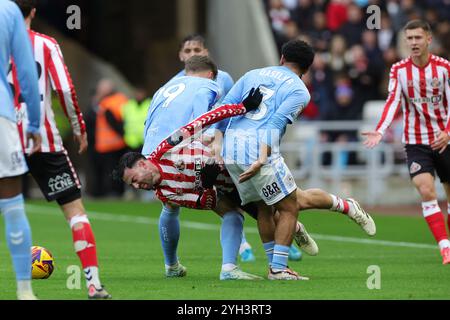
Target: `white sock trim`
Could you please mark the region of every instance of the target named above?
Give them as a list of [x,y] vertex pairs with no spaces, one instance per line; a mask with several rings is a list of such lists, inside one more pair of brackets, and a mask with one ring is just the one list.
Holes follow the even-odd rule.
[[77,215],[71,218],[69,223],[70,225],[71,230],[75,224],[80,223],[85,223],[89,224],[90,223],[88,219],[87,215],[83,214],[84,215],[79,214],[81,215]]
[[441,210],[440,208],[437,200],[431,200],[433,201],[422,202],[422,205],[423,215],[425,218],[434,214],[441,212]]
[[442,240],[438,243],[441,250],[445,248],[449,248],[450,246],[450,241],[447,239],[443,239],[445,240]]

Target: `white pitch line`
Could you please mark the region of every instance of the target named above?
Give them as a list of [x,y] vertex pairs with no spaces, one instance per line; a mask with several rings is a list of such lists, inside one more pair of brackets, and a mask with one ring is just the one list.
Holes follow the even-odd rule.
[[[312,237],[317,240],[321,240],[337,242],[345,242],[361,244],[378,245],[384,246],[413,248],[426,249],[437,249],[437,245],[425,244],[421,243],[403,242],[383,240],[358,238],[354,237],[335,236],[331,235],[315,234],[311,233]],[[113,222],[125,222],[143,224],[158,225],[159,219],[140,216],[130,216],[103,212],[89,211],[89,219]],[[199,230],[216,231],[220,231],[220,225],[182,220],[181,218],[180,225],[182,227]],[[59,208],[28,204],[26,206],[26,212],[50,215],[63,215]],[[244,232],[249,233],[257,234],[258,232],[257,228],[253,227],[246,227]]]

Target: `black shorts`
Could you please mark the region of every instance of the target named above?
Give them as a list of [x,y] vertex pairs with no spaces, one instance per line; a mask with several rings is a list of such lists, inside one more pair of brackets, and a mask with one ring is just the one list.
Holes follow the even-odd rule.
[[26,157],[29,170],[31,174],[39,186],[48,202],[50,201],[56,200],[60,206],[81,198],[81,184],[73,166],[65,150],[61,152],[47,153],[36,153]]
[[249,203],[243,206],[241,204],[241,199],[237,190],[238,189],[235,189],[231,192],[226,194],[227,197],[231,200],[240,208],[256,220],[257,220],[258,213],[258,209],[255,203]]
[[435,171],[443,184],[450,182],[450,146],[446,148],[444,152],[440,155],[438,151],[433,151],[430,146],[426,145],[405,145],[406,159],[411,179],[422,173],[429,173],[435,178]]

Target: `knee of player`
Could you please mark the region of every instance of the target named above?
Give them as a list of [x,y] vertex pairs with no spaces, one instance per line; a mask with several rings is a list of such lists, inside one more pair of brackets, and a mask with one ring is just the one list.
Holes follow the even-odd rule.
[[426,184],[422,184],[418,186],[418,190],[422,198],[426,201],[430,201],[436,199],[437,196],[436,191],[434,185]]
[[297,191],[297,209],[298,211],[305,210],[313,208],[313,199],[312,201],[313,190],[304,191],[299,189]]

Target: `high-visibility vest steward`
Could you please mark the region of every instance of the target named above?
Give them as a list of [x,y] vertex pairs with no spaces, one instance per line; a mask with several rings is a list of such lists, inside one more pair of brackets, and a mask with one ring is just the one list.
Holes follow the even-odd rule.
[[135,149],[142,146],[144,142],[144,123],[146,119],[148,111],[151,101],[151,99],[147,99],[140,103],[135,100],[131,100],[125,105],[123,110],[124,126],[124,138],[126,143],[130,148]]
[[114,152],[122,149],[126,147],[123,137],[111,127],[106,118],[105,113],[108,109],[118,121],[122,121],[122,107],[126,104],[128,100],[126,96],[120,93],[116,93],[103,99],[99,104],[99,109],[97,114],[95,140],[95,148],[97,152],[102,153]]

